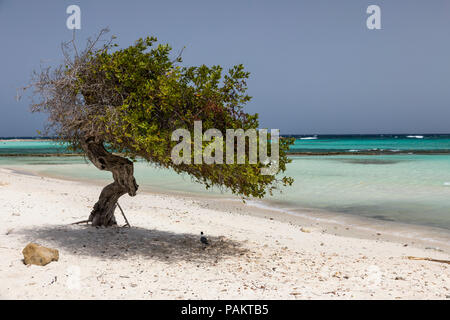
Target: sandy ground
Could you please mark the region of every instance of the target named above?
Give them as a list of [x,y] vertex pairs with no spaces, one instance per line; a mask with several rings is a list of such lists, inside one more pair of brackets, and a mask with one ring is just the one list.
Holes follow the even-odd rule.
[[[225,201],[212,207],[207,201],[180,196],[142,193],[133,198],[125,196],[120,201],[133,228],[98,229],[83,225],[69,225],[73,222],[86,219],[101,190],[101,186],[78,182],[19,174],[0,168],[0,298],[7,299],[263,299],[450,299],[450,264],[409,260],[407,256],[426,257],[449,260],[450,256],[447,251],[428,250],[399,242],[376,239],[364,239],[323,232],[320,225],[303,225],[267,218],[267,213],[257,216],[248,214]],[[45,266],[24,266],[22,250],[29,241],[60,250],[60,259]],[[204,231],[212,244],[204,248],[199,240],[199,232]],[[123,225],[123,219],[118,212],[117,219]]]

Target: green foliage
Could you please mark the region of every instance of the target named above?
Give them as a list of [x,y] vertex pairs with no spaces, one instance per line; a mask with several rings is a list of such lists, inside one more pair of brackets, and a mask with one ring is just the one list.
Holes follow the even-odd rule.
[[[225,137],[225,129],[245,129],[258,128],[258,116],[245,113],[242,109],[251,98],[246,92],[249,73],[245,71],[243,65],[236,65],[225,74],[221,66],[181,67],[181,57],[170,59],[171,47],[166,44],[156,44],[157,38],[147,37],[124,49],[116,50],[114,44],[109,44],[99,50],[88,52],[87,62],[81,72],[77,72],[76,93],[84,96],[85,108],[89,108],[89,120],[95,128],[96,138],[111,146],[113,150],[122,153],[131,158],[141,157],[152,163],[167,168],[171,168],[180,173],[187,173],[195,179],[209,187],[214,185],[229,188],[233,193],[245,196],[262,197],[280,184],[285,185],[292,185],[292,178],[267,175],[261,175],[260,170],[265,164],[212,164],[174,164],[170,157],[172,148],[179,142],[171,141],[172,131],[183,127],[193,134],[194,120],[202,120],[203,131],[213,127],[221,131]],[[289,145],[293,143],[292,139],[280,139],[279,173],[284,172],[289,161],[286,155]]]

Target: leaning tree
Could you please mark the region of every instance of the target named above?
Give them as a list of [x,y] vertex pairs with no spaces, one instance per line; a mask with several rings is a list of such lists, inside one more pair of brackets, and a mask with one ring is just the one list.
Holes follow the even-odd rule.
[[212,186],[224,187],[243,197],[251,196],[260,198],[282,185],[292,185],[292,179],[278,174],[284,172],[289,161],[286,154],[292,139],[281,139],[279,145],[279,159],[277,175],[261,175],[261,168],[270,165],[261,161],[250,163],[247,156],[244,164],[214,164],[177,163],[172,160],[171,151],[177,142],[172,141],[171,136],[174,130],[181,128],[194,132],[194,121],[201,120],[203,129],[215,128],[224,133],[227,128],[258,129],[258,115],[243,112],[242,108],[252,98],[246,94],[248,74],[241,65],[235,66],[223,75],[221,66],[181,67],[181,53],[171,58],[171,47],[166,44],[156,44],[157,38],[151,37],[137,40],[134,45],[124,49],[118,49],[113,37],[104,42],[105,29],[100,32],[96,38],[88,40],[86,48],[79,52],[73,40],[63,44],[64,63],[56,67],[47,67],[35,72],[30,85],[34,90],[32,112],[44,112],[48,114],[46,133],[69,145],[70,149],[81,151],[98,169],[112,172],[114,181],[103,189],[88,219],[94,226],[109,226],[116,225],[114,214],[118,199],[125,193],[135,197],[138,187],[133,172],[133,162],[139,158],[164,168],[171,168],[178,173],[185,173],[208,188]]

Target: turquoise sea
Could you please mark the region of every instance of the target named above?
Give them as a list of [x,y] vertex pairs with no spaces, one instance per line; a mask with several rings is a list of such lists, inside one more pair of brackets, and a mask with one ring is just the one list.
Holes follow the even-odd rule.
[[[271,205],[295,211],[314,210],[337,214],[372,218],[382,220],[437,227],[450,231],[450,135],[435,135],[409,134],[411,135],[296,136],[296,141],[291,150],[293,162],[288,165],[287,174],[295,179],[294,185],[265,200],[265,204]],[[54,176],[80,179],[111,180],[111,174],[97,169],[78,156],[64,157],[53,155],[66,153],[64,146],[48,141],[25,141],[9,139],[0,141],[0,167],[4,167]],[[143,162],[137,162],[136,167],[136,178],[142,189],[153,190],[158,189],[167,191],[231,197],[229,193],[222,193],[218,190],[208,191],[201,185],[193,183],[189,177],[177,175],[171,171],[155,168]]]

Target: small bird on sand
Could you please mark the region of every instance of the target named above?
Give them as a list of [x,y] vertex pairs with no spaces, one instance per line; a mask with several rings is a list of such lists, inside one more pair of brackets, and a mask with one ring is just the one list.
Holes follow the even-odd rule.
[[203,232],[201,232],[201,235],[200,240],[202,244],[206,245],[210,244],[209,243],[206,237],[205,237]]

